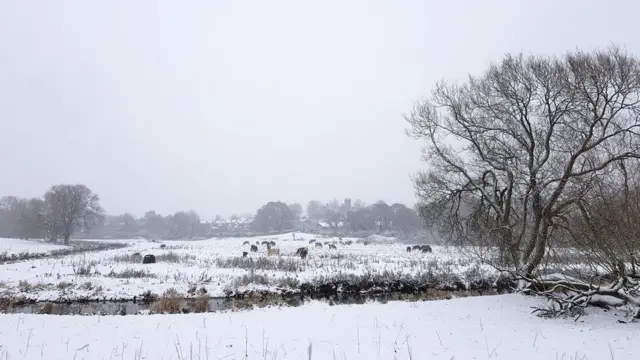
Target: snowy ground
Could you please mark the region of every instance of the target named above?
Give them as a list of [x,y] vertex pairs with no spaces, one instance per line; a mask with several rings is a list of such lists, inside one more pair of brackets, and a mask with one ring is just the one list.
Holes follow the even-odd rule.
[[590,360],[613,359],[618,360],[637,359],[640,352],[640,332],[637,324],[620,324],[612,314],[589,308],[591,313],[576,322],[571,319],[545,320],[530,314],[530,306],[539,305],[541,300],[517,295],[503,295],[428,302],[332,306],[318,302],[295,308],[272,308],[243,312],[177,315],[107,316],[0,315],[0,359],[92,359],[148,359],[153,360],[174,359],[249,359],[311,359],[324,360],[385,359],[438,359],[451,360],[484,359],[528,360],[539,359]]
[[0,254],[12,255],[31,254],[50,254],[52,251],[68,249],[71,247],[38,240],[26,240],[16,239],[0,238]]
[[[173,287],[181,294],[186,294],[189,289],[205,287],[211,296],[220,296],[229,291],[243,291],[249,289],[293,288],[300,283],[357,276],[374,277],[398,277],[459,274],[463,279],[470,279],[491,271],[451,252],[448,248],[434,246],[434,253],[406,252],[406,245],[390,243],[383,241],[366,245],[353,239],[342,239],[354,242],[350,245],[340,245],[339,238],[321,238],[316,235],[296,234],[295,241],[291,233],[277,236],[248,238],[214,239],[199,241],[164,241],[158,243],[141,240],[129,240],[127,248],[74,255],[25,261],[1,266],[0,277],[0,290],[7,296],[43,300],[90,298],[131,298],[149,290],[157,295]],[[263,240],[275,241],[281,256],[267,256],[267,247],[260,245],[257,253],[249,252],[248,258],[242,258],[242,251],[249,251],[249,245],[242,245],[246,240],[253,244]],[[155,264],[143,265],[133,253],[154,254],[159,261]],[[314,238],[325,243],[336,241],[337,249],[317,248],[309,244],[309,240]],[[309,247],[309,258],[302,260],[294,254],[299,247]]]

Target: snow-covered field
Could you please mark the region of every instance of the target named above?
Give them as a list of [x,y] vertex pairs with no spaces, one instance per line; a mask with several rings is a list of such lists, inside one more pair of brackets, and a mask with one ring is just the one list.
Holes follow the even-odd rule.
[[[309,234],[294,234],[286,234],[268,237],[215,239],[199,241],[163,241],[159,243],[142,240],[128,240],[129,247],[120,249],[87,253],[56,258],[46,258],[3,265],[0,272],[0,289],[6,296],[42,300],[90,298],[112,298],[129,299],[148,291],[160,295],[171,287],[183,294],[195,288],[205,288],[210,296],[221,296],[230,291],[263,290],[276,291],[276,288],[294,288],[300,283],[352,278],[357,276],[369,278],[381,277],[390,278],[458,275],[463,279],[469,280],[491,271],[453,253],[446,247],[433,246],[433,253],[407,252],[406,245],[391,243],[387,239],[366,245],[353,239],[344,238],[342,242],[353,241],[351,245],[341,244],[339,238],[323,238]],[[275,240],[280,256],[268,256],[266,246],[260,245],[257,253],[249,252],[249,246],[242,244],[247,241],[252,243]],[[142,264],[135,254],[154,254],[159,262],[153,264]],[[304,260],[294,254],[299,247],[309,247],[309,256]],[[308,243],[313,238],[326,244],[322,249]],[[328,249],[328,242],[335,242],[337,249]],[[250,253],[247,258],[241,258],[244,250]]]
[[461,360],[474,359],[563,360],[616,360],[637,359],[640,352],[640,332],[637,324],[622,324],[611,314],[589,308],[590,314],[575,322],[571,319],[542,319],[530,314],[531,306],[540,305],[540,299],[514,295],[502,295],[427,302],[329,306],[325,303],[315,302],[296,308],[270,308],[241,312],[176,315],[116,316],[0,315],[0,359],[89,359],[93,360],[108,359],[186,359],[193,360],[216,359],[242,360],[260,359],[375,360],[428,359]]
[[68,249],[71,247],[38,240],[26,240],[16,239],[0,238],[0,254],[12,255],[29,254],[48,254],[54,251]]

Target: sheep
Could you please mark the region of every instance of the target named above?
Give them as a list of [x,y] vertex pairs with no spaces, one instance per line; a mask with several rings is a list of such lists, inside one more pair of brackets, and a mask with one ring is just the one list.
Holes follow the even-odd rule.
[[274,241],[270,241],[270,245],[272,246],[276,246],[276,242]]
[[407,252],[411,252],[412,250],[411,246],[407,246],[406,250]]
[[296,255],[298,255],[303,259],[305,259],[307,257],[308,253],[308,248],[304,247],[300,247],[302,248],[298,248],[296,252]]
[[244,240],[243,245],[248,245],[251,243],[249,241],[245,241]]
[[258,250],[258,249],[257,245],[251,245],[250,251],[251,250],[253,252],[257,252]]
[[269,247],[268,250],[268,256],[275,255],[280,255],[280,249],[278,248],[273,248]]
[[432,248],[428,245],[422,245],[420,248],[420,249],[423,253],[427,252],[430,253],[432,252]]
[[315,247],[320,248],[324,247],[323,246],[323,244],[319,242],[317,242],[316,244],[315,242]]
[[242,253],[242,257],[247,257],[248,253],[249,252],[243,251]]
[[262,241],[261,245],[269,245],[269,242],[267,241]]
[[329,249],[337,249],[336,245],[332,244],[329,244]]
[[414,245],[412,248],[412,250],[419,250],[421,247],[421,245]]
[[310,241],[309,239],[309,244],[312,244],[316,242],[316,240],[315,239],[311,239]]

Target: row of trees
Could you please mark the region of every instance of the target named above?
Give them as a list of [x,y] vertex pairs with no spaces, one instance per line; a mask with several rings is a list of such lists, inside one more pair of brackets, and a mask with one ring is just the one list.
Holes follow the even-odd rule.
[[125,213],[120,215],[106,215],[103,220],[89,231],[88,236],[99,238],[118,238],[141,237],[156,239],[186,239],[203,238],[211,235],[211,224],[208,222],[203,222],[198,214],[194,211],[179,211],[175,213],[164,216],[152,210],[147,212],[140,218],[136,217],[129,213]]
[[[535,289],[554,289],[543,293],[558,300],[565,309],[588,304],[596,299],[640,305],[639,281],[640,237],[640,74],[640,59],[614,46],[604,51],[568,53],[563,57],[507,55],[502,62],[492,65],[482,76],[472,76],[463,84],[437,83],[430,99],[418,103],[406,119],[410,123],[409,135],[425,142],[424,155],[429,170],[414,178],[422,217],[453,245],[469,245],[467,249],[484,251],[477,254],[482,260],[538,285]],[[559,265],[577,264],[569,274],[582,280],[544,280],[540,275],[549,263],[557,273]],[[559,255],[575,255],[573,261],[559,261]],[[485,249],[497,249],[497,255]],[[593,281],[599,275],[602,282]]]
[[55,185],[43,197],[28,199],[11,196],[6,196],[0,199],[0,237],[17,238],[46,238],[52,240],[63,239],[66,244],[74,234],[87,238],[125,238],[138,237],[172,239],[189,239],[211,235],[211,223],[203,222],[195,211],[181,211],[165,216],[158,214],[154,211],[149,211],[140,219],[128,213],[117,215],[107,215],[99,203],[99,197],[84,185]]
[[309,201],[306,212],[299,203],[287,204],[277,201],[267,203],[257,210],[255,215],[233,215],[227,221],[218,215],[213,222],[203,221],[195,211],[181,211],[165,216],[149,210],[141,219],[129,213],[108,216],[99,204],[99,197],[84,185],[55,185],[41,198],[26,199],[8,195],[0,200],[0,237],[64,239],[67,244],[73,234],[87,238],[126,238],[137,237],[171,239],[191,239],[218,235],[222,233],[265,232],[273,232],[304,228],[310,224],[335,231],[348,232],[362,231],[375,232],[395,231],[412,232],[421,228],[421,220],[415,211],[401,204],[388,205],[381,201],[368,206],[361,201],[352,202],[348,199],[341,203],[335,200],[325,204],[318,201]]
[[383,200],[371,205],[366,205],[361,201],[356,200],[353,204],[349,198],[342,203],[335,200],[325,204],[314,199],[308,203],[306,217],[302,217],[303,213],[301,204],[286,204],[282,202],[270,202],[261,207],[257,212],[252,223],[254,231],[282,231],[297,228],[309,223],[316,224],[334,231],[349,232],[365,231],[370,232],[383,232],[388,231],[415,232],[422,228],[422,221],[416,211],[402,204],[396,203],[388,206]]
[[12,196],[3,197],[0,201],[0,236],[7,237],[40,238],[48,238],[53,240],[62,237],[67,244],[73,232],[86,231],[101,221],[104,213],[99,203],[99,197],[84,185],[57,185],[52,187],[40,198],[25,199]]

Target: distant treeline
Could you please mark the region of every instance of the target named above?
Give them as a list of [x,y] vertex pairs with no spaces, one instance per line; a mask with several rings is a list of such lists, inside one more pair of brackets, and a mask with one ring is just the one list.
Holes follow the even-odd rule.
[[41,197],[31,199],[7,196],[0,199],[0,237],[19,238],[42,238],[54,241],[61,239],[66,243],[73,237],[83,238],[116,239],[139,237],[157,239],[196,239],[222,235],[267,234],[295,230],[299,230],[319,233],[350,234],[384,233],[388,232],[405,233],[414,233],[422,230],[422,222],[415,210],[402,204],[389,205],[382,201],[367,205],[358,200],[352,202],[349,198],[342,202],[335,200],[325,203],[316,200],[310,201],[305,209],[298,203],[288,204],[278,201],[269,202],[258,209],[255,214],[233,215],[225,220],[221,215],[210,221],[203,221],[195,211],[181,211],[164,216],[152,210],[145,213],[144,217],[137,217],[131,214],[109,215],[100,205],[100,197],[84,185],[54,185]]

